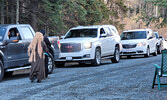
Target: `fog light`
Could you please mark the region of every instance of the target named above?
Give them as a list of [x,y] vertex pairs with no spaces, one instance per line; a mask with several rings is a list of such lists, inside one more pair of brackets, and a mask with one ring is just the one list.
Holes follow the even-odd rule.
[[86,58],[90,58],[90,54],[87,54],[82,57]]

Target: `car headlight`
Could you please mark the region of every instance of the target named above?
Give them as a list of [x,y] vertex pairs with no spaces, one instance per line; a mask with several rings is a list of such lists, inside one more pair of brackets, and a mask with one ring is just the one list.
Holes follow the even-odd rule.
[[84,44],[84,48],[87,49],[91,48],[92,47],[92,43],[90,42],[85,42]]
[[143,42],[140,43],[138,43],[137,46],[145,46],[147,44]]

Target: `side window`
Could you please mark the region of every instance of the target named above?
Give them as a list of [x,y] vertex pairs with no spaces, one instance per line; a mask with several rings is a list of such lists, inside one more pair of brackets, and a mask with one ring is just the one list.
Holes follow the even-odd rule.
[[8,39],[10,39],[16,37],[17,37],[18,40],[21,40],[21,37],[19,32],[17,28],[11,28],[8,32]]
[[100,29],[100,34],[106,34],[103,28]]
[[107,35],[109,35],[111,33],[108,27],[104,27],[104,29]]
[[32,39],[33,38],[33,34],[29,27],[20,27],[21,30],[25,39]]

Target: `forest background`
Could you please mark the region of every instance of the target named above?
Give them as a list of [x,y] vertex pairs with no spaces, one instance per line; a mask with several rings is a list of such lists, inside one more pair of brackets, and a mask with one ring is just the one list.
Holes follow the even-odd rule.
[[45,29],[47,33],[47,35],[53,35],[60,36],[65,34],[70,28],[81,25],[94,25],[111,24],[115,26],[116,26],[119,31],[120,34],[125,30],[145,28],[150,28],[154,30],[155,31],[157,31],[167,39],[167,0],[0,0],[0,10],[1,8],[0,17],[0,23],[3,24],[17,24],[15,23],[24,24],[29,24],[33,27],[35,31],[39,31],[41,29]]

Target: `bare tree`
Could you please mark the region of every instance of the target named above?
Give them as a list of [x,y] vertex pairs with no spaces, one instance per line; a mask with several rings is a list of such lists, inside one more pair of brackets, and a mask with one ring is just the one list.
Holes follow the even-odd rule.
[[19,23],[19,0],[17,0],[16,3],[17,4],[16,7],[16,24]]

